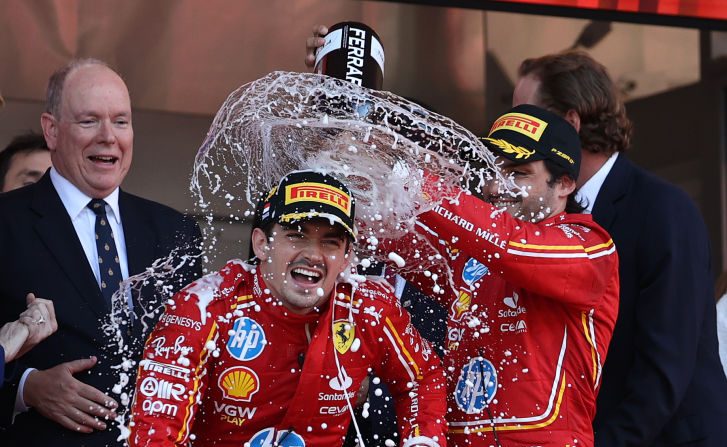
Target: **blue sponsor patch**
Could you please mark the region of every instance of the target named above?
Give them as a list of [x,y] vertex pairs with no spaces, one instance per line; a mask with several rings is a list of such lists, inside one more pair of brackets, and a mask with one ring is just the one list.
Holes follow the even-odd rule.
[[263,350],[266,344],[266,337],[263,328],[253,319],[247,317],[243,317],[236,320],[232,329],[233,333],[229,338],[226,345],[228,352],[236,359],[243,361],[247,361],[257,358]]
[[462,272],[462,280],[469,286],[473,285],[489,272],[488,267],[471,257],[466,263]]
[[265,428],[254,435],[245,446],[254,447],[305,447],[305,443],[302,437],[293,431],[285,430],[277,430],[274,428]]
[[474,414],[482,412],[485,408],[493,399],[497,390],[497,375],[493,364],[489,361],[480,357],[474,357],[462,369],[455,390],[455,400],[459,408],[468,414]]

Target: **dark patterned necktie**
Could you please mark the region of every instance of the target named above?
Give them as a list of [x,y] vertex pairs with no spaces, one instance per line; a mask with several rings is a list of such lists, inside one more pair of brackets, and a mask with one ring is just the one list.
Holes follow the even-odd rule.
[[115,244],[113,232],[107,217],[106,210],[106,202],[101,199],[92,199],[87,206],[96,214],[95,227],[95,237],[98,255],[98,260],[100,275],[100,283],[101,291],[106,301],[108,308],[111,309],[111,305],[113,293],[118,290],[122,277],[119,259]]

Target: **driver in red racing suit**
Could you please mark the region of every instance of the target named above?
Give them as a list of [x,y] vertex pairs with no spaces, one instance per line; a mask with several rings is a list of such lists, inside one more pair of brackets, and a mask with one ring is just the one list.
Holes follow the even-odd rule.
[[261,264],[256,266],[232,260],[218,273],[207,275],[183,289],[169,305],[147,342],[139,370],[128,441],[130,446],[239,446],[329,447],[343,444],[357,390],[372,369],[389,386],[395,397],[403,446],[445,446],[445,381],[438,357],[412,326],[408,315],[386,287],[366,281],[352,284],[337,281],[347,267],[353,224],[353,200],[345,186],[329,176],[306,170],[288,174],[258,207],[252,245]]
[[[573,127],[558,116],[533,106],[518,106],[495,122],[487,140],[502,163],[502,168],[529,196],[514,198],[490,184],[484,201],[457,188],[443,191],[438,179],[430,176],[424,185],[430,196],[447,197],[436,208],[417,217],[417,233],[385,247],[407,256],[412,249],[423,250],[423,237],[443,256],[448,268],[403,274],[405,278],[448,307],[448,344],[444,359],[448,380],[448,443],[453,446],[554,447],[588,447],[593,445],[592,423],[602,367],[618,313],[618,263],[614,245],[609,235],[586,214],[564,212],[572,188],[562,188],[577,178],[580,143]],[[543,163],[548,157],[563,158],[562,166],[570,179],[561,184],[553,181]]]

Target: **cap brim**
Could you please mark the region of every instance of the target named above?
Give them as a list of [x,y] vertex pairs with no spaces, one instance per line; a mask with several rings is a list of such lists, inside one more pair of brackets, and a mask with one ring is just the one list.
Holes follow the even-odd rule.
[[281,215],[278,220],[281,223],[291,224],[297,222],[309,220],[317,218],[329,220],[333,224],[338,224],[343,227],[346,232],[355,240],[356,239],[356,235],[355,231],[338,216],[333,214],[313,211],[305,211],[307,212],[291,213]]

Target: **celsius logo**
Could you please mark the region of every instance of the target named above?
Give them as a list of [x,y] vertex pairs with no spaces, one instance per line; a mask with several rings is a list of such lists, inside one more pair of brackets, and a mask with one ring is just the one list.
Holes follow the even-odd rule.
[[224,371],[221,375],[218,381],[218,386],[222,391],[224,397],[229,399],[246,402],[250,402],[253,396],[259,389],[259,380],[257,374],[250,368],[240,366],[230,368]]
[[341,367],[338,375],[330,380],[329,384],[332,389],[336,391],[343,391],[351,387],[352,383],[352,379],[346,374],[345,368]]
[[482,412],[493,399],[497,390],[497,375],[494,366],[490,361],[480,357],[474,357],[462,369],[455,390],[455,400],[459,408],[468,414],[474,414]]
[[263,329],[256,321],[247,317],[243,317],[236,320],[231,331],[231,334],[226,346],[229,353],[238,360],[245,361],[251,360],[257,358],[262,352],[266,344],[266,337]]
[[305,443],[302,437],[293,431],[285,430],[277,430],[271,427],[262,430],[255,434],[245,446],[254,447],[305,447]]
[[514,323],[501,323],[500,328],[501,332],[509,332],[522,333],[527,332],[527,326],[524,320],[519,320]]

